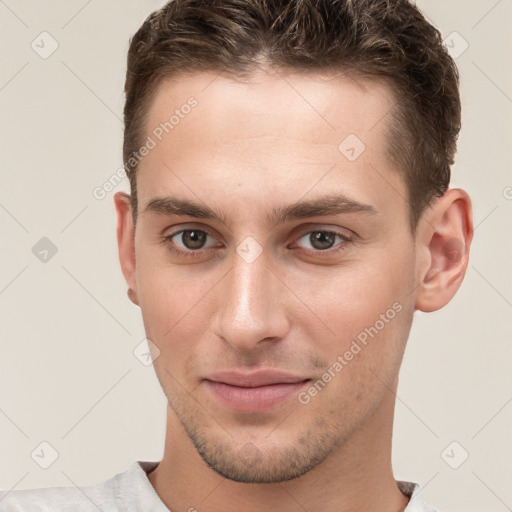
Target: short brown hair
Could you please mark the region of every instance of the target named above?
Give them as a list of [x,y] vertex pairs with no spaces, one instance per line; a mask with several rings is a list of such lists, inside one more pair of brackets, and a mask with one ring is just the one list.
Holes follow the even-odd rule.
[[390,83],[395,94],[396,104],[387,123],[389,138],[388,152],[393,162],[403,173],[408,192],[411,231],[414,235],[419,218],[436,197],[441,197],[448,188],[460,125],[459,75],[454,62],[444,47],[440,32],[428,22],[418,9],[409,0],[171,0],[165,6],[149,15],[131,40],[128,54],[125,90],[123,161],[131,185],[134,221],[137,215],[136,164],[129,158],[141,146],[145,117],[151,100],[160,81],[174,73],[212,71],[239,78],[249,77],[262,63],[284,69],[307,71],[347,71],[362,75],[380,77]]

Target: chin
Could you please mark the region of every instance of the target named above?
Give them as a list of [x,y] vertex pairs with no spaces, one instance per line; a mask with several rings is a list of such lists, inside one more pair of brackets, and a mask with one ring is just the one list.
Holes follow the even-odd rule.
[[306,444],[297,441],[297,445],[258,447],[254,442],[247,442],[239,448],[235,448],[233,442],[215,443],[211,441],[199,442],[191,436],[198,452],[206,464],[214,471],[223,477],[230,480],[243,483],[278,483],[294,479],[303,475],[325,460],[336,446],[336,440],[331,438],[325,438]]

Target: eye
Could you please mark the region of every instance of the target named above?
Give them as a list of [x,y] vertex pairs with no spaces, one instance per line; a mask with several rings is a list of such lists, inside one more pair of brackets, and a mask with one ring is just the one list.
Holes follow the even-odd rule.
[[[181,257],[199,257],[203,254],[203,250],[220,245],[215,241],[214,237],[204,230],[191,228],[179,230],[163,237],[162,242],[171,253]],[[318,255],[329,255],[343,251],[352,240],[350,237],[340,232],[329,230],[317,230],[307,232],[294,243],[300,246],[308,252]]]
[[[194,252],[199,252],[203,249],[206,249],[216,245],[212,238],[210,234],[203,230],[195,229],[183,229],[181,230],[166,236],[162,241],[170,251],[181,256],[195,256]],[[209,245],[206,243],[208,238],[212,239],[211,243]]]
[[[311,231],[302,236],[298,241],[304,240],[306,244],[310,244],[310,247],[305,247],[309,250],[310,249],[316,252],[335,252],[346,249],[347,243],[351,242],[351,238],[339,232],[327,230],[317,230],[315,231]],[[335,243],[338,238],[342,243]],[[339,247],[331,251],[332,247]]]

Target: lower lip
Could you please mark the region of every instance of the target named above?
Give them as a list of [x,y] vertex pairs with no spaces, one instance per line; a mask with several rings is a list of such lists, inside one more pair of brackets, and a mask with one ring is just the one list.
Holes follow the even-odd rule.
[[242,412],[260,412],[279,405],[298,393],[309,381],[303,381],[296,383],[282,383],[256,387],[241,387],[229,385],[224,383],[206,380],[206,383],[211,392],[218,400],[223,405],[231,409]]

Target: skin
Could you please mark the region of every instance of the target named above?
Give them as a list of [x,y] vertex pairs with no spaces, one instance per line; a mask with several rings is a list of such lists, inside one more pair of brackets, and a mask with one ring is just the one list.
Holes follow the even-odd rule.
[[[146,119],[146,136],[193,95],[199,103],[140,163],[137,178],[139,215],[134,230],[129,195],[115,194],[120,261],[132,301],[141,308],[146,334],[153,344],[154,367],[168,402],[166,439],[163,460],[148,478],[166,506],[174,511],[201,510],[215,511],[307,510],[347,512],[359,510],[402,511],[409,501],[397,488],[391,465],[391,439],[399,369],[415,311],[435,311],[447,304],[458,290],[466,271],[473,228],[470,197],[461,189],[450,189],[425,212],[413,239],[408,224],[407,190],[401,176],[386,154],[386,115],[395,102],[389,87],[380,81],[316,73],[259,70],[248,83],[210,73],[186,74],[160,83]],[[217,370],[281,369],[316,382],[350,347],[353,340],[397,303],[402,309],[305,405],[295,397],[262,412],[236,412],[218,402],[203,379]],[[312,216],[269,225],[266,220],[273,208],[338,192],[374,208],[378,213],[359,212]],[[224,215],[224,221],[158,213],[145,209],[153,198],[172,196],[201,203]],[[350,162],[337,148],[348,134],[356,134],[367,148],[356,160]],[[235,250],[249,236],[256,240],[262,252],[253,262],[246,262]],[[205,230],[205,248],[194,246],[180,234],[164,240],[181,229]],[[331,230],[352,238],[350,243],[336,236],[330,245],[313,244],[310,234]],[[168,249],[169,244],[185,252],[200,251],[193,257],[177,256]]]

